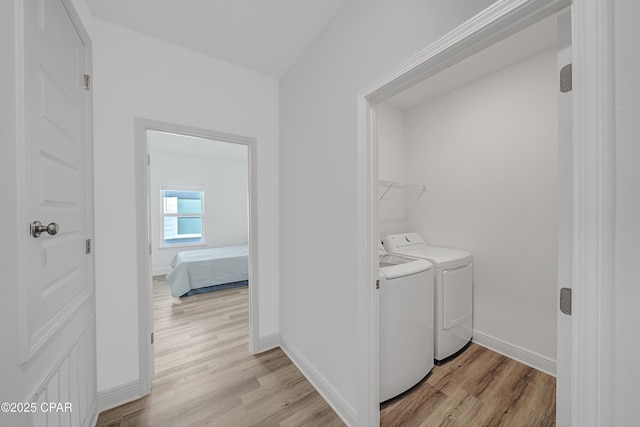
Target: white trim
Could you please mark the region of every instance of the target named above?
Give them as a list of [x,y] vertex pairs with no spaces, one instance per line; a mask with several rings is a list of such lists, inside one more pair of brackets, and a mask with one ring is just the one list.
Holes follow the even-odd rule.
[[249,351],[253,354],[257,354],[258,340],[260,336],[259,295],[258,255],[259,241],[258,216],[258,147],[257,140],[253,138],[247,138],[248,150],[248,161],[249,165],[248,170],[249,175],[248,179],[249,191],[248,203],[249,219],[249,261],[250,265],[249,278],[249,295],[250,313],[249,336]]
[[[573,201],[573,171],[572,122],[573,92],[557,93],[558,121],[557,132],[558,137],[557,166],[557,238],[558,260],[556,291],[556,295],[560,295],[561,289],[572,286],[572,279],[573,263],[572,259]],[[571,317],[563,313],[558,303],[556,310],[556,422],[557,426],[571,426]],[[557,59],[556,70],[558,74],[563,67],[572,62],[571,47],[571,11],[559,15],[557,21]]]
[[136,210],[138,285],[139,345],[140,396],[149,395],[154,366],[153,347],[150,343],[150,335],[153,331],[152,300],[151,296],[152,276],[149,251],[150,240],[150,196],[148,159],[149,151],[146,130],[152,130],[168,132],[245,145],[248,149],[249,235],[249,350],[254,355],[259,347],[259,288],[258,265],[258,232],[257,196],[258,192],[257,173],[257,142],[255,138],[135,117],[134,122],[135,142]]
[[280,346],[280,333],[274,333],[264,337],[260,337],[254,349],[254,354],[256,354],[264,352]]
[[573,92],[573,195],[573,295],[571,385],[571,413],[572,425],[584,427],[613,425],[614,301],[615,168],[614,65],[614,25],[613,0],[576,0],[573,5],[572,22]]
[[357,232],[359,245],[357,254],[358,270],[357,288],[358,298],[358,358],[359,362],[358,383],[358,425],[363,427],[380,425],[379,398],[379,316],[378,295],[374,285],[378,279],[378,242],[378,211],[377,207],[378,153],[376,131],[376,116],[375,109],[364,96],[358,96],[358,120],[357,209],[358,225]]
[[98,412],[102,412],[138,399],[145,395],[140,394],[141,387],[140,382],[136,380],[98,393]]
[[282,337],[280,339],[281,347],[284,352],[294,364],[348,427],[358,425],[357,418],[355,410],[343,396],[333,387],[331,383],[324,378],[303,356]]
[[161,275],[165,275],[172,271],[172,268],[170,267],[162,267],[164,268],[160,268],[152,269],[152,275],[155,276]]
[[148,146],[146,136],[146,122],[137,119],[133,122],[135,135],[134,140],[135,182],[136,200],[135,204],[136,212],[137,247],[136,254],[137,259],[138,305],[138,338],[139,378],[137,396],[143,396],[149,394],[151,389],[151,381],[154,369],[154,352],[153,347],[150,343],[150,336],[153,330],[152,283],[152,279],[149,250],[150,239],[149,226],[150,199],[148,185]]
[[502,0],[496,2],[449,33],[403,63],[361,93],[370,103],[378,103],[451,66],[458,62],[543,19],[570,6],[571,0]]
[[503,355],[531,367],[543,372],[552,376],[556,376],[556,361],[545,356],[487,334],[474,330],[472,341],[477,344]]

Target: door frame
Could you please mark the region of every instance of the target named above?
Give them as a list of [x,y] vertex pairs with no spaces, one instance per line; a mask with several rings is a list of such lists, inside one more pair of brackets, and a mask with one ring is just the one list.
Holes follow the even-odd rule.
[[613,369],[613,252],[615,201],[615,166],[613,58],[613,0],[506,0],[497,2],[397,67],[358,95],[357,185],[358,227],[358,347],[360,364],[359,373],[358,424],[364,426],[379,425],[379,409],[378,303],[375,283],[378,276],[377,253],[378,228],[377,206],[378,156],[376,128],[376,105],[394,95],[544,18],[571,6],[572,16],[573,88],[574,92],[572,105],[573,189],[572,217],[573,223],[573,305],[571,351],[571,418],[573,426],[605,426],[613,423],[612,375]]
[[149,178],[149,149],[147,137],[147,130],[161,131],[244,145],[248,147],[248,157],[249,269],[249,350],[254,355],[259,349],[259,297],[258,258],[258,223],[257,142],[255,138],[136,117],[134,121],[134,130],[135,152],[134,156],[136,180],[135,185],[136,200],[135,205],[136,210],[138,299],[139,351],[140,396],[150,394],[152,377],[154,370],[154,350],[150,338],[153,328],[152,283],[152,273],[150,261],[151,236],[150,227],[150,198],[151,192]]

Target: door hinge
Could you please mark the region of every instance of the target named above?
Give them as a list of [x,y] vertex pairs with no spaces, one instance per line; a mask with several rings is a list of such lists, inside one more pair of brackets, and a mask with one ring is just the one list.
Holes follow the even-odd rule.
[[84,76],[83,87],[84,90],[90,90],[91,86],[91,84],[90,79],[91,81],[90,75],[85,74]]
[[567,315],[572,315],[572,288],[560,288],[560,308],[561,312]]
[[85,252],[86,254],[90,254],[92,251],[92,244],[91,239],[86,239],[85,246]]
[[563,93],[571,92],[572,88],[572,64],[565,65],[560,71],[560,91]]
[[152,246],[153,245],[149,244],[149,255],[152,255]]
[[150,156],[148,153],[147,156],[148,166],[150,166]]
[[376,289],[380,289],[380,280],[378,280],[380,279],[376,280],[376,285],[375,283]]
[[152,346],[154,343],[154,334],[153,331],[150,335],[150,342]]

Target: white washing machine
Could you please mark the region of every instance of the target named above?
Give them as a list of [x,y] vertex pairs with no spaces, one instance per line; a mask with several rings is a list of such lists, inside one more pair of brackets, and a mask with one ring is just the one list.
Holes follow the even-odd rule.
[[432,264],[424,260],[389,254],[379,244],[379,265],[380,279],[379,302],[379,342],[380,402],[390,399],[411,388],[423,379],[433,369],[434,335],[433,311],[434,279]]
[[440,362],[455,355],[467,345],[472,338],[473,325],[472,320],[473,294],[472,285],[472,254],[465,250],[428,246],[418,233],[407,233],[387,236],[383,242],[384,248],[389,252],[427,260],[433,264],[435,281],[435,332],[434,355],[436,361]]

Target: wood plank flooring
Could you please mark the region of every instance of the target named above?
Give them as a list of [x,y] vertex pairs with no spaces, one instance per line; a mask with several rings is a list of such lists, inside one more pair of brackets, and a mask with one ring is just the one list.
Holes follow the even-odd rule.
[[[156,370],[151,394],[134,402],[103,412],[98,419],[97,427],[120,427],[271,426],[293,427],[302,426],[344,426],[342,422],[279,348],[253,357],[248,351],[248,293],[246,287],[226,290],[179,299],[171,298],[166,282],[154,280],[154,307],[156,354]],[[462,355],[447,364],[436,366],[427,379],[405,394],[381,406],[381,426],[397,426],[524,427],[555,426],[555,379],[473,343]]]
[[156,370],[150,395],[136,401],[101,413],[97,422],[97,427],[129,427],[270,426],[344,426],[344,424],[281,350],[277,348],[256,356],[251,355],[248,350],[248,287],[225,290],[178,299],[171,298],[167,282],[154,280],[154,306]]
[[421,383],[405,394],[381,405],[381,425],[387,427],[397,426],[408,427],[416,426],[427,427],[452,426],[469,427],[538,427],[555,426],[555,378],[473,343],[467,350],[453,360],[440,366],[435,366],[431,374]]

